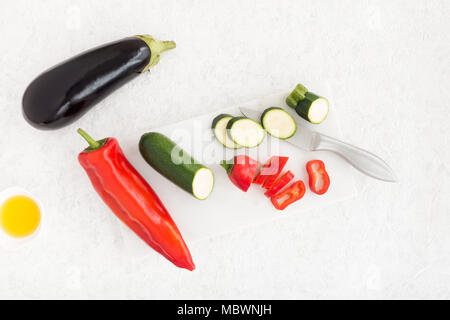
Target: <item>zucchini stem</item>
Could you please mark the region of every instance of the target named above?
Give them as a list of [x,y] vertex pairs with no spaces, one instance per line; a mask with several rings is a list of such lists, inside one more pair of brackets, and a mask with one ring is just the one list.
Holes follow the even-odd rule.
[[305,96],[308,91],[308,89],[301,84],[298,84],[294,90],[292,92],[287,98],[286,101],[287,105],[291,107],[292,108],[296,108],[299,102],[300,101],[306,98],[305,97]]

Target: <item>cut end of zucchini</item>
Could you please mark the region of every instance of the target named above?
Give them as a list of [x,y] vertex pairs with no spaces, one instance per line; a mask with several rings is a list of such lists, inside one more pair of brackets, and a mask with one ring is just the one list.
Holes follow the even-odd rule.
[[237,144],[231,139],[227,133],[227,126],[229,122],[233,117],[233,116],[226,114],[222,114],[218,116],[213,120],[212,127],[213,131],[216,138],[221,144],[227,148],[233,149],[237,149],[242,147],[241,146]]
[[237,144],[247,148],[252,148],[257,146],[261,144],[265,136],[265,132],[259,123],[251,119],[244,117],[237,117],[230,120],[227,126],[228,133],[232,140]]
[[297,130],[297,126],[292,116],[287,112],[281,108],[277,107],[272,107],[265,110],[261,117],[261,122],[264,129],[271,135],[277,138],[282,139],[287,139],[293,136]]
[[312,102],[308,112],[308,118],[310,122],[314,124],[318,124],[324,121],[328,114],[329,110],[329,104],[327,99],[323,98],[318,98]]
[[296,87],[287,98],[286,101],[287,105],[295,109],[297,106],[299,101],[305,99],[305,95],[308,91],[308,89],[301,84],[298,84]]
[[213,173],[210,169],[206,168],[202,168],[197,171],[194,177],[192,184],[193,195],[200,200],[205,200],[211,193],[213,189],[214,185],[214,177]]
[[328,100],[315,94],[311,92],[307,92],[304,99],[299,101],[296,109],[296,113],[309,122],[315,124],[319,124],[324,121],[328,114],[329,108]]

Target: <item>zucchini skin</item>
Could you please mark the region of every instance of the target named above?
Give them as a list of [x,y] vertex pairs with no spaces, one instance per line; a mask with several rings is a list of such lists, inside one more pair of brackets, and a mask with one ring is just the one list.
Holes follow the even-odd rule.
[[[142,136],[139,143],[139,149],[142,156],[149,165],[162,175],[195,197],[193,190],[193,181],[196,173],[203,168],[210,169],[198,163],[187,153],[183,150],[174,142],[166,136],[157,132],[151,132],[143,135]],[[183,153],[184,162],[180,164],[175,164],[172,160],[172,151],[176,148]]]
[[23,97],[23,114],[26,120],[33,126],[40,129],[57,129],[76,121],[96,104],[101,101],[117,89],[136,77],[149,65],[151,57],[151,50],[145,41],[137,37],[130,37],[92,49],[65,61],[46,71],[33,80],[26,90]]

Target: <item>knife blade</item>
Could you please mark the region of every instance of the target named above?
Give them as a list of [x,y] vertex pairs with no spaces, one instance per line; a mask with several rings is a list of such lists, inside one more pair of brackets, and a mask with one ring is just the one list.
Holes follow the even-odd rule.
[[[297,121],[297,132],[289,139],[283,140],[305,151],[330,151],[336,153],[361,172],[367,175],[380,180],[388,182],[397,182],[396,175],[390,166],[381,158],[370,152],[326,135],[311,130]],[[255,121],[260,122],[262,112],[249,108],[241,107],[240,110],[243,115]]]

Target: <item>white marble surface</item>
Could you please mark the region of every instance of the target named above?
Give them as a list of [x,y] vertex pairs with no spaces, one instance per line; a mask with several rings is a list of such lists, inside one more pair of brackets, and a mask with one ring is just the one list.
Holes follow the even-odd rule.
[[[0,4],[0,129],[0,189],[15,185],[24,187],[39,196],[47,207],[45,228],[33,246],[12,252],[0,250],[0,298],[432,298],[450,298],[450,151],[449,147],[450,59],[450,1],[419,1],[261,1],[42,1],[2,0]],[[401,180],[400,184],[387,184],[354,174],[360,195],[355,199],[335,206],[190,245],[198,269],[192,273],[177,269],[154,253],[138,258],[124,250],[124,241],[117,222],[92,190],[75,157],[85,145],[74,132],[80,125],[96,136],[127,136],[134,129],[148,129],[290,88],[299,81],[325,95],[338,110],[344,138],[377,153],[394,167]],[[131,83],[105,101],[77,123],[56,132],[40,132],[27,125],[21,115],[21,96],[29,81],[40,72],[59,61],[90,47],[136,33],[150,33],[160,38],[177,40],[177,49],[165,55],[154,70]],[[126,152],[136,148],[135,141],[122,141]]]

